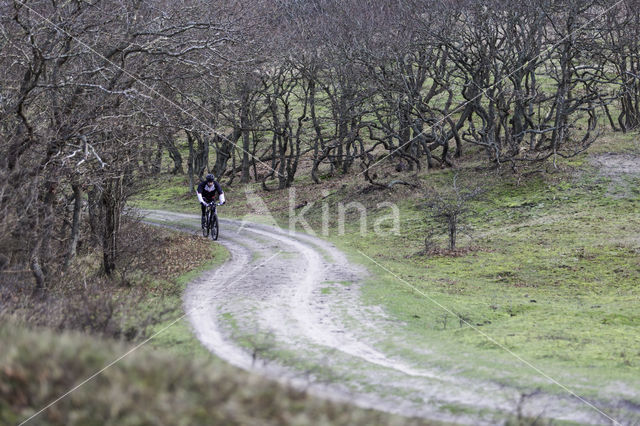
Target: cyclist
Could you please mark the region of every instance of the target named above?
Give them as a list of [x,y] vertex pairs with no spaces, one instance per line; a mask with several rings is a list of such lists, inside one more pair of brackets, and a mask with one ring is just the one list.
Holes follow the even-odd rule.
[[201,223],[203,228],[205,225],[205,220],[206,206],[214,202],[216,195],[219,195],[219,200],[220,204],[225,204],[225,197],[221,187],[213,174],[207,174],[204,182],[201,182],[197,188],[197,196],[201,205],[202,215]]

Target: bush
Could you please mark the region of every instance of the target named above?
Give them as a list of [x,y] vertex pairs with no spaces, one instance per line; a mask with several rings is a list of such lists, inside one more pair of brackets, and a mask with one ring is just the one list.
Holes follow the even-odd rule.
[[179,296],[183,288],[175,282],[178,276],[201,265],[212,258],[211,244],[203,239],[134,222],[122,224],[127,238],[122,241],[122,251],[116,273],[106,277],[101,271],[100,250],[81,253],[64,273],[60,270],[47,288],[35,291],[29,270],[22,274],[2,274],[3,283],[0,287],[0,317],[10,317],[34,326],[49,327],[58,330],[75,330],[107,337],[131,341],[146,337],[149,326],[165,321],[167,316],[180,308],[180,304],[166,298]]

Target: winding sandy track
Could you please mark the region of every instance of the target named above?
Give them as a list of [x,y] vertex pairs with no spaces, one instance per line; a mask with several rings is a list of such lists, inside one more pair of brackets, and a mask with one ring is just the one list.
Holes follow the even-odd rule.
[[[365,270],[348,262],[345,256],[331,244],[321,239],[264,225],[221,219],[220,242],[230,251],[231,259],[216,270],[206,273],[188,286],[184,296],[184,308],[198,338],[209,350],[234,365],[303,387],[323,396],[404,415],[470,424],[496,424],[515,411],[522,391],[502,384],[462,378],[452,372],[441,371],[425,362],[389,354],[389,342],[409,350],[411,345],[394,339],[393,328],[402,326],[380,310],[362,305],[359,296],[359,286],[367,274]],[[523,408],[524,414],[591,424],[606,424],[610,421],[582,402],[568,395],[549,395],[541,393],[528,399]],[[197,231],[199,216],[148,210],[146,220]]]

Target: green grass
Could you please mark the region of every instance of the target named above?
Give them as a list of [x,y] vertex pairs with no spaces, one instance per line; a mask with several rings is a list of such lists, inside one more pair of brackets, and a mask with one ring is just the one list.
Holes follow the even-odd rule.
[[131,206],[144,209],[153,209],[173,211],[200,211],[196,194],[189,191],[188,184],[188,180],[185,176],[159,175],[150,181],[142,193],[132,198],[128,203]]
[[[473,369],[482,357],[508,365],[516,360],[507,350],[560,375],[567,373],[622,380],[637,377],[640,370],[640,314],[638,310],[640,266],[640,218],[638,193],[630,198],[612,198],[607,195],[607,181],[586,170],[580,177],[563,179],[557,182],[534,178],[521,186],[505,183],[495,184],[484,202],[475,202],[472,209],[478,213],[469,222],[474,241],[464,241],[463,246],[471,244],[481,249],[457,257],[420,255],[423,235],[431,222],[421,220],[422,214],[408,201],[401,204],[401,235],[380,237],[370,234],[363,236],[352,227],[346,235],[331,237],[332,241],[356,260],[368,265],[374,275],[362,289],[366,303],[383,306],[405,325],[403,333],[419,345],[426,341],[425,348],[441,347],[443,352],[454,355],[445,361],[449,367],[464,363],[468,353],[477,360],[469,365]],[[360,255],[360,251],[394,273],[388,273]],[[531,372],[517,371],[513,376],[531,376]]]

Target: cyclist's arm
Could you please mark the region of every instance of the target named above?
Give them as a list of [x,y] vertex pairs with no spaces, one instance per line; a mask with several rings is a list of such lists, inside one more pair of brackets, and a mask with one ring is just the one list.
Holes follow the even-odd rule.
[[202,195],[203,187],[203,183],[200,183],[197,188],[196,190],[198,199],[201,204],[205,204],[205,202]]
[[221,187],[218,182],[214,182],[214,184],[218,193],[219,193],[219,202],[222,204],[226,203],[225,202],[225,196],[223,191]]

